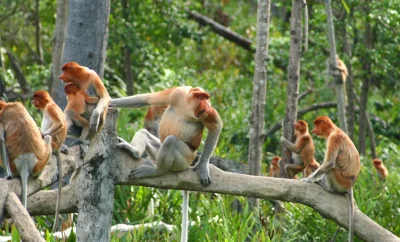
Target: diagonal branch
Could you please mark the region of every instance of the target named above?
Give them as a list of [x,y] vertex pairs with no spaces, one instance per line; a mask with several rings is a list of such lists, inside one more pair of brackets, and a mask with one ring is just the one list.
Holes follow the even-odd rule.
[[189,18],[194,20],[200,24],[210,26],[210,27],[214,32],[231,41],[237,44],[247,50],[255,53],[255,49],[251,40],[246,38],[235,32],[227,28],[215,21],[210,18],[199,13],[194,11],[188,11],[188,16]]

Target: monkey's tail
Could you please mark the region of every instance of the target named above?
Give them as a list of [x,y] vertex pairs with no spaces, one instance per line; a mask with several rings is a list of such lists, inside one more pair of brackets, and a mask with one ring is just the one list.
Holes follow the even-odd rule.
[[182,203],[182,217],[181,240],[179,241],[183,242],[187,242],[188,240],[188,215],[189,197],[189,191],[185,190],[182,190],[182,194],[183,198]]
[[349,236],[348,240],[349,242],[353,242],[354,232],[354,202],[353,193],[353,189],[351,186],[348,192],[349,211]]
[[17,157],[14,161],[14,163],[18,171],[21,178],[22,194],[22,202],[24,207],[27,208],[27,191],[28,179],[31,173],[38,161],[36,157],[33,153],[25,153],[27,154],[22,154]]
[[59,214],[60,207],[61,193],[62,185],[63,181],[62,172],[62,165],[61,161],[60,152],[58,149],[55,153],[57,161],[58,171],[58,182],[57,199],[55,212],[55,216],[53,228],[53,233],[58,228]]

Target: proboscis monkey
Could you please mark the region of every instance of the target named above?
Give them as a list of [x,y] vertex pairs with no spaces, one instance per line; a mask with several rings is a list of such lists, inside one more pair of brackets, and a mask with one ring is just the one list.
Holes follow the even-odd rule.
[[[6,175],[5,173],[5,177],[7,180],[11,180],[12,178],[12,173],[10,169],[9,159],[8,156],[6,147],[5,136],[4,126],[3,123],[0,123],[0,165],[4,168]],[[0,111],[3,110],[6,105],[6,104],[7,103],[2,100],[0,100]]]
[[320,165],[314,158],[313,162],[309,163],[307,167],[304,170],[304,177],[307,177],[318,168],[320,167]]
[[[164,174],[168,171],[181,171],[189,168],[190,165],[196,156],[196,151],[200,145],[204,128],[208,128],[208,133],[204,144],[204,148],[198,162],[194,168],[199,175],[202,186],[208,186],[211,182],[209,171],[209,160],[216,146],[220,132],[222,128],[222,122],[218,113],[211,105],[209,100],[210,95],[202,89],[198,87],[183,86],[168,89],[158,92],[145,94],[141,94],[129,97],[114,99],[111,100],[111,106],[115,107],[132,108],[137,108],[152,105],[169,105],[162,117],[160,123],[159,132],[160,140],[144,129],[137,132],[133,138],[131,145],[123,140],[118,146],[127,150],[130,154],[138,160],[146,151],[150,158],[145,160],[144,164],[132,171],[131,176],[134,179],[145,177],[159,176]],[[187,241],[188,225],[187,214],[188,216],[188,191],[183,191],[182,228],[181,241]],[[156,165],[151,161],[155,160]]]
[[144,124],[145,129],[146,129],[152,134],[157,137],[158,137],[158,131],[161,118],[165,111],[167,107],[168,106],[165,105],[161,106],[150,106],[146,114]]
[[378,176],[381,180],[385,180],[388,175],[388,171],[384,164],[383,163],[381,159],[377,158],[374,158],[372,162],[377,172]]
[[337,67],[337,68],[340,72],[341,73],[341,77],[343,84],[346,82],[348,74],[348,70],[346,66],[342,60],[340,59],[338,55],[336,55]]
[[27,204],[27,189],[28,177],[36,177],[40,174],[52,155],[52,146],[51,148],[52,139],[50,135],[47,135],[42,139],[41,133],[32,117],[21,103],[15,102],[4,103],[6,102],[0,100],[0,133],[4,134],[5,142],[9,160],[7,161],[2,157],[4,165],[9,161],[10,169],[13,176],[21,176],[22,196],[22,202],[25,208]]
[[294,178],[295,175],[301,172],[311,163],[315,162],[314,155],[314,146],[312,138],[308,131],[308,124],[303,120],[299,120],[294,124],[294,128],[296,139],[294,144],[282,136],[280,139],[282,144],[292,152],[293,164],[286,164],[284,168],[285,168],[286,176],[289,178]]
[[271,177],[280,177],[280,171],[279,160],[281,160],[281,157],[277,156],[274,156],[271,161],[269,172],[268,176]]
[[67,130],[74,124],[82,128],[82,132],[79,138],[79,142],[86,143],[86,138],[89,133],[89,121],[82,116],[86,111],[86,103],[95,104],[99,101],[99,97],[92,97],[87,94],[84,90],[79,89],[76,84],[72,83],[65,85],[64,89],[67,99],[67,105],[64,111],[66,117],[67,125]]
[[334,124],[328,116],[320,116],[314,120],[315,127],[312,131],[314,134],[327,140],[325,156],[323,164],[307,178],[302,179],[303,181],[312,182],[319,180],[316,182],[329,192],[341,193],[343,194],[347,193],[349,206],[349,241],[353,241],[354,211],[353,187],[360,170],[360,161],[359,154],[354,144],[344,131],[343,131]]
[[58,170],[58,193],[56,207],[56,212],[53,230],[54,231],[57,229],[58,225],[59,212],[61,195],[62,183],[62,166],[60,152],[61,147],[65,141],[67,134],[67,125],[66,118],[63,112],[59,107],[53,100],[47,91],[42,90],[38,90],[33,94],[32,104],[38,109],[43,111],[43,117],[41,125],[41,130],[42,136],[50,135],[52,138],[52,152],[56,155]]
[[68,62],[62,66],[62,74],[58,77],[66,84],[72,83],[78,86],[78,88],[86,92],[88,88],[92,85],[94,87],[96,94],[99,98],[97,105],[92,114],[90,120],[90,131],[97,133],[102,128],[104,124],[108,106],[111,99],[103,83],[100,78],[96,72],[86,67],[81,66],[75,62]]

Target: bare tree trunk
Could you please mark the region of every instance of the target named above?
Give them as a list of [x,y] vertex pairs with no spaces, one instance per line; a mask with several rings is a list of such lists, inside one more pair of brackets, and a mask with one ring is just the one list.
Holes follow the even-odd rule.
[[[371,60],[368,58],[363,58],[364,64],[363,63],[365,74],[364,79],[362,84],[360,98],[360,114],[358,144],[358,150],[362,156],[366,154],[366,138],[367,118],[366,114],[367,110],[368,95],[370,82],[371,70]],[[370,11],[369,8],[369,1],[366,1],[366,10],[365,14],[366,18],[365,31],[365,44],[367,50],[373,48],[373,39],[371,27],[368,15]]]
[[[36,49],[38,57],[43,61],[43,51],[41,37],[41,29],[40,14],[40,10],[39,6],[40,4],[40,0],[36,0],[36,9],[35,13],[36,17],[35,21],[36,27],[35,25],[36,31]],[[40,61],[39,64],[41,64]]]
[[332,14],[331,1],[329,0],[324,0],[327,18],[328,32],[328,37],[330,45],[330,58],[329,58],[331,74],[333,75],[334,83],[337,97],[338,109],[338,113],[340,125],[340,128],[347,133],[346,112],[346,107],[344,95],[344,84],[340,74],[337,68],[336,53],[337,55],[336,49],[335,38],[334,27],[332,18]]
[[[95,71],[102,77],[104,72],[104,66],[106,54],[106,48],[108,36],[108,25],[110,10],[110,0],[69,0],[69,9],[68,20],[65,38],[64,54],[62,59],[62,63],[74,61]],[[101,154],[97,153],[93,162],[81,169],[76,180],[80,190],[78,207],[79,213],[77,224],[77,241],[110,241],[110,228],[112,220],[113,202],[114,186],[111,173],[110,164],[105,161],[99,161],[100,157],[106,158],[108,154]],[[57,102],[63,109],[66,104],[65,95]],[[94,143],[105,137],[100,135],[95,137]],[[85,159],[91,159],[87,157],[93,152],[89,149],[88,153],[85,155]],[[63,93],[62,85],[57,91]],[[104,129],[110,128],[106,122]],[[114,112],[108,112],[109,117]]]
[[14,71],[19,84],[23,94],[26,94],[30,92],[30,87],[23,73],[19,63],[15,56],[9,51],[7,51],[7,55],[8,55],[11,66],[11,67]]
[[[124,67],[124,79],[127,86],[127,95],[133,95],[134,93],[134,85],[132,66],[131,55],[131,51],[127,43],[123,47],[123,51],[124,61],[123,59]],[[125,21],[129,21],[129,17],[130,15],[128,1],[126,0],[122,0],[123,14]]]
[[[252,113],[249,133],[250,137],[248,161],[249,163],[249,174],[259,176],[261,175],[262,148],[263,140],[264,124],[266,100],[266,91],[267,81],[266,70],[268,58],[268,42],[269,28],[270,6],[270,0],[259,0],[257,18],[257,42],[255,58],[255,67],[253,85],[252,108]],[[249,203],[252,208],[259,209],[259,200],[255,198],[249,198]]]
[[[5,72],[4,62],[2,53],[0,51],[0,66],[2,73],[1,71],[0,78],[0,97],[4,97],[3,96],[6,91],[6,85],[4,76]],[[1,38],[0,36],[0,48],[2,47],[2,43]]]
[[[302,0],[292,0],[292,11],[290,27],[291,38],[290,43],[290,55],[288,71],[287,92],[286,107],[285,116],[283,124],[284,130],[283,135],[286,139],[290,140],[294,140],[294,129],[293,125],[297,118],[298,99],[299,93],[300,69],[300,59],[302,51],[302,8],[304,4]],[[284,170],[285,164],[290,163],[291,153],[286,147],[282,146],[282,153],[281,172],[281,177],[286,177]]]
[[63,57],[65,40],[65,35],[67,22],[68,10],[68,0],[57,0],[57,13],[55,30],[53,35],[52,44],[52,62],[51,75],[49,85],[51,91],[51,95],[55,101],[62,99],[58,96],[65,94],[57,92],[57,90],[60,90],[60,86],[63,86],[62,82],[57,78],[61,72],[61,68],[63,63],[61,62]]
[[[351,63],[348,63],[347,67],[348,71],[348,76],[346,80],[347,100],[347,104],[348,112],[347,116],[348,134],[351,139],[354,143],[355,121],[355,102],[354,89],[353,78],[352,67]],[[349,41],[349,37],[347,32],[345,28],[343,28],[344,34],[344,51],[351,60],[351,56],[352,58],[351,47]]]

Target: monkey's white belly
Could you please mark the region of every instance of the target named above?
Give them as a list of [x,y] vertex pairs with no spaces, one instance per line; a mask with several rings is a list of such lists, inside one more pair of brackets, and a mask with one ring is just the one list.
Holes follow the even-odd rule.
[[49,115],[44,115],[43,122],[42,120],[41,127],[41,131],[44,132],[45,132],[51,127],[52,121],[48,116]]

